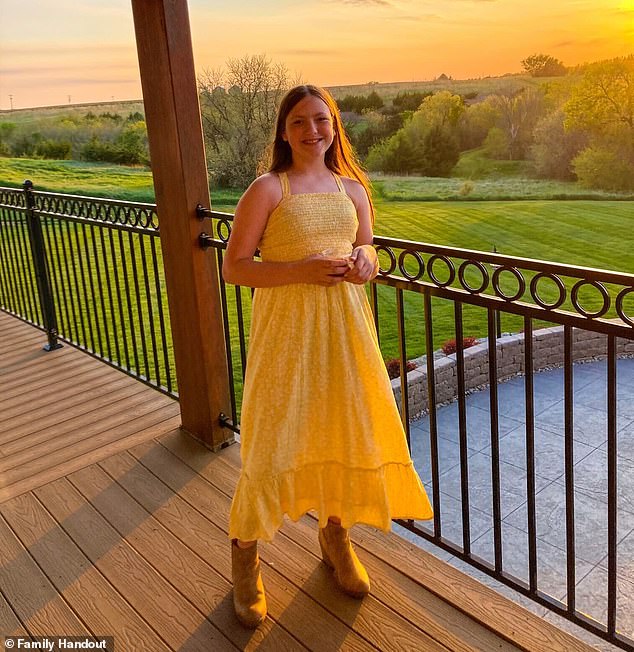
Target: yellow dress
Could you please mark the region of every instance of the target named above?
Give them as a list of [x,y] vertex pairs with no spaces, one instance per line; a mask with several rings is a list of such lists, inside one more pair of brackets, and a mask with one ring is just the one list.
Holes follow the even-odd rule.
[[[310,510],[316,510],[321,528],[325,526],[329,516],[339,516],[345,529],[362,522],[389,531],[391,518],[431,519],[433,510],[410,458],[401,421],[377,341],[374,323],[364,286],[345,282],[329,287],[303,283],[255,290],[241,420],[241,448],[242,468],[230,514],[229,537],[245,540],[271,540],[287,513],[294,521]],[[336,175],[339,192],[291,194],[286,173],[281,173],[282,199],[270,216],[259,246],[262,261],[294,261],[325,250],[350,250],[356,236],[358,222],[355,208]]]

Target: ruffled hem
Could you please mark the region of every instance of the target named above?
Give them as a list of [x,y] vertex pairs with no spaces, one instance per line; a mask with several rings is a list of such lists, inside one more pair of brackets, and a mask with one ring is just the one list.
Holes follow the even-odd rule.
[[229,526],[229,538],[270,541],[283,522],[285,513],[295,522],[312,509],[317,512],[320,528],[325,526],[329,516],[338,516],[346,529],[360,522],[389,532],[392,520],[397,518],[423,520],[433,518],[432,507],[411,461],[407,463],[390,462],[374,469],[350,468],[336,462],[309,465],[266,478],[250,479],[242,472],[232,503]]

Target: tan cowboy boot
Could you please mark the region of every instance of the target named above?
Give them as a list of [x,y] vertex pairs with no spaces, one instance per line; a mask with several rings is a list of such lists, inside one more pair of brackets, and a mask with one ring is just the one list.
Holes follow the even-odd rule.
[[319,541],[321,548],[323,560],[329,567],[333,569],[335,578],[340,588],[347,594],[356,598],[362,598],[370,592],[369,576],[351,546],[348,531],[339,524],[329,521],[326,527],[319,530]]
[[253,629],[259,626],[264,620],[267,614],[267,609],[263,583],[260,572],[260,562],[257,550],[257,543],[245,549],[239,547],[236,540],[232,540],[232,563],[233,597],[234,607],[237,618],[245,627]]

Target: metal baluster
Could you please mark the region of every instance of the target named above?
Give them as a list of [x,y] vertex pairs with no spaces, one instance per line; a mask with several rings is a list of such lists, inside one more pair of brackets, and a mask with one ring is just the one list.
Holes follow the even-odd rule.
[[617,380],[615,336],[608,335],[607,397],[608,401],[607,444],[608,478],[608,603],[607,625],[608,633],[613,638],[616,632],[616,622],[617,570],[617,503],[618,499],[617,484]]
[[526,433],[527,502],[529,569],[529,589],[531,593],[535,594],[537,590],[537,542],[536,509],[535,448],[534,415],[533,352],[533,332],[532,319],[526,315],[524,319],[525,374]]
[[241,286],[235,286],[236,305],[240,353],[240,357],[242,370],[242,378],[244,382],[246,374],[246,362],[247,360],[245,332],[243,320],[244,320],[244,315],[242,303],[242,290]]
[[[114,285],[116,289],[118,314],[119,314],[119,330],[120,336],[123,341],[123,348],[125,359],[125,368],[129,370],[130,366],[129,346],[128,344],[127,331],[125,323],[123,303],[121,293],[121,283],[119,273],[120,266],[117,262],[117,257],[115,251],[114,234],[112,230],[109,231],[109,240],[112,263],[112,267],[114,275]],[[117,238],[121,246],[121,232],[117,231]],[[119,356],[118,361],[119,365],[123,367],[123,359]],[[125,263],[121,259],[121,267]],[[119,336],[117,335],[116,341],[119,342]]]
[[18,257],[16,241],[16,234],[18,227],[17,221],[14,215],[11,217],[15,219],[10,220],[9,239],[8,248],[10,264],[12,271],[11,275],[14,280],[14,284],[16,289],[16,314],[18,314],[26,319],[28,318],[27,311],[27,303],[21,271],[23,266]]
[[101,319],[103,324],[106,346],[102,348],[102,355],[105,355],[110,362],[112,359],[112,355],[110,325],[110,321],[106,307],[106,297],[104,293],[104,288],[102,280],[102,275],[106,280],[107,288],[110,301],[110,306],[112,306],[110,283],[110,275],[108,271],[103,275],[99,259],[99,252],[97,246],[97,235],[98,233],[105,269],[108,269],[106,261],[103,233],[105,227],[102,226],[93,231],[92,243],[93,245],[93,255],[95,263],[95,270],[99,292],[101,312]]
[[427,390],[429,414],[430,448],[432,479],[434,522],[434,536],[439,539],[442,535],[441,524],[441,517],[439,456],[437,426],[435,375],[434,356],[433,333],[433,321],[431,297],[428,287],[426,287],[424,293],[425,340],[426,346]]
[[[154,363],[154,370],[157,386],[161,387],[160,378],[160,372],[154,318],[149,278],[148,267],[146,257],[144,241],[144,234],[139,234],[139,247],[141,262],[143,273],[145,295],[148,313],[147,314],[147,324],[149,328],[151,344],[152,355]],[[149,370],[149,357],[146,355],[147,364]]]
[[[137,341],[135,329],[129,279],[127,261],[127,256],[125,250],[122,231],[118,231],[119,248],[121,260],[121,267],[123,274],[124,287],[126,299],[127,313],[129,328],[129,333],[132,346],[132,351],[134,358],[134,373],[139,374],[139,359]],[[128,365],[128,370],[131,370],[130,365]]]
[[[136,304],[138,321],[138,329],[141,342],[141,349],[143,358],[142,365],[137,362],[136,372],[141,376],[141,366],[144,366],[145,372],[145,378],[149,380],[150,376],[148,355],[144,323],[143,309],[139,281],[139,277],[136,258],[135,238],[130,230],[128,233],[128,237],[130,258],[132,267],[132,275],[134,286],[134,303]],[[135,236],[139,240],[142,236],[140,234]]]
[[[74,222],[68,225],[68,242],[71,248],[70,255],[71,266],[74,284],[71,294],[75,299],[79,299],[80,287],[75,260],[76,256],[81,260],[81,256],[79,253],[76,224]],[[80,304],[78,307],[79,320],[79,324],[81,331],[81,338],[77,342],[83,349],[88,349],[88,342],[83,311]],[[75,250],[73,250],[73,240],[71,232],[75,234]],[[74,310],[75,303],[81,303],[77,301],[72,301],[73,309]],[[87,300],[85,296],[85,301]]]
[[399,344],[400,366],[401,398],[401,418],[406,436],[408,448],[411,452],[410,424],[409,423],[409,397],[407,375],[407,363],[405,321],[403,297],[403,290],[397,287],[396,292],[396,300]]
[[460,449],[461,485],[462,519],[463,541],[463,550],[465,555],[470,555],[470,519],[469,496],[469,487],[466,410],[463,337],[462,302],[455,301],[454,312],[456,344],[457,384]]
[[490,404],[490,426],[491,460],[492,498],[493,516],[495,571],[501,574],[503,563],[502,536],[501,527],[502,523],[501,508],[499,434],[497,379],[497,323],[495,308],[488,308],[488,349]]
[[[86,275],[87,277],[90,290],[90,300],[86,306],[86,311],[88,315],[92,315],[93,319],[89,319],[91,326],[91,338],[96,345],[98,341],[99,353],[103,357],[104,351],[99,315],[97,314],[96,295],[93,274],[94,270],[90,258],[90,248],[88,243],[88,239],[86,235],[87,225],[82,222],[81,229],[85,254],[86,268],[86,273],[84,277],[84,287]],[[92,324],[93,320],[96,333],[96,341],[93,337],[92,330]],[[92,227],[90,233],[94,244],[94,240]],[[95,345],[92,346],[95,353],[97,350]]]
[[566,324],[564,328],[564,377],[565,431],[565,477],[566,499],[566,540],[567,562],[567,611],[570,616],[574,616],[576,609],[576,590],[575,586],[576,568],[575,537],[575,526],[574,467],[573,420],[573,379],[572,356],[572,328]]
[[8,251],[9,246],[8,242],[10,225],[9,220],[0,220],[0,258],[2,265],[4,280],[2,285],[6,292],[3,305],[14,313],[18,314],[17,301],[15,282],[15,275],[11,273],[12,269]]
[[156,244],[158,237],[158,233],[155,237],[153,234],[150,239],[152,254],[153,273],[155,282],[161,336],[162,340],[163,358],[165,367],[166,381],[166,386],[169,393],[173,392],[172,378],[170,364],[168,349],[166,329],[166,322],[163,309],[163,299],[161,285],[160,283],[161,279],[158,262],[158,257],[156,249]]

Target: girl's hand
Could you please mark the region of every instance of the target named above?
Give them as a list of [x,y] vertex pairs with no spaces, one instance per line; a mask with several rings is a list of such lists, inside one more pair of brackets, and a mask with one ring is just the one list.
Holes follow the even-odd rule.
[[345,274],[345,280],[352,283],[359,284],[363,284],[375,277],[378,273],[379,268],[378,257],[376,251],[372,245],[361,245],[354,249],[350,258],[354,266]]
[[340,283],[345,280],[344,273],[350,269],[347,260],[342,258],[330,258],[326,257],[322,254],[316,254],[306,258],[299,262],[301,282],[303,283],[316,284],[324,286],[332,286]]

